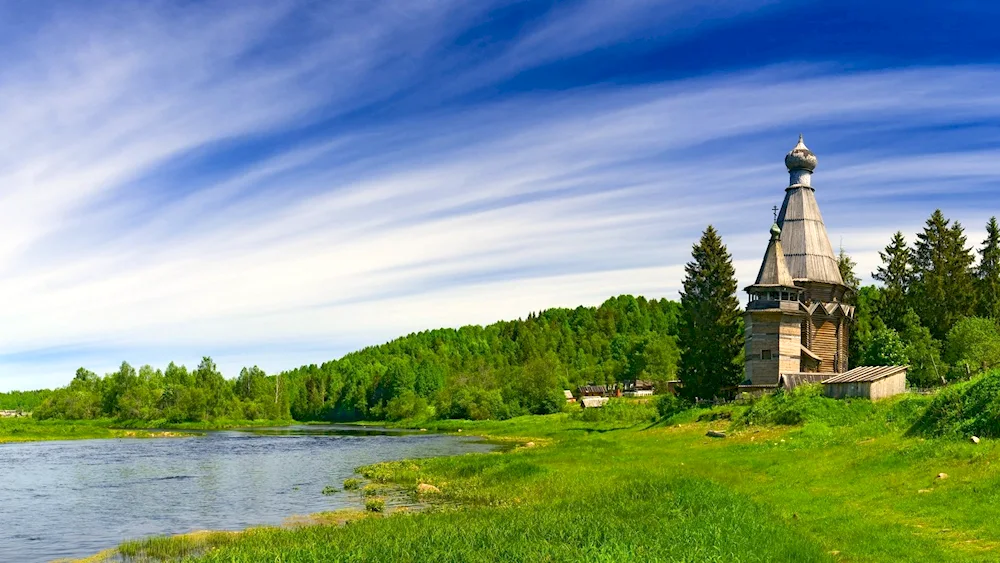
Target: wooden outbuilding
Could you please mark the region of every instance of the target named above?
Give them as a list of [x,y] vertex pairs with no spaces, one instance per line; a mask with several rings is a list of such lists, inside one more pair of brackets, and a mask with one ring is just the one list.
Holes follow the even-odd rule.
[[580,401],[582,408],[600,408],[606,405],[609,400],[609,397],[597,396],[585,396],[581,397]]
[[577,393],[581,397],[595,396],[600,397],[607,396],[609,391],[607,385],[585,385],[578,387]]
[[853,397],[867,398],[873,400],[878,400],[906,392],[906,375],[908,366],[862,366],[826,379],[822,382],[825,396],[838,399]]

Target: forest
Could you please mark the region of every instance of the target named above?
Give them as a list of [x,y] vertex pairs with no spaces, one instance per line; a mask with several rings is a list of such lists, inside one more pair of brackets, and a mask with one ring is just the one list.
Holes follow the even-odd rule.
[[[423,331],[347,354],[342,358],[269,375],[256,367],[244,368],[236,378],[226,379],[208,356],[194,370],[171,363],[164,370],[122,363],[119,370],[102,377],[81,367],[68,386],[53,390],[0,393],[0,409],[30,410],[36,418],[193,422],[220,420],[282,420],[317,421],[392,420],[428,418],[503,419],[520,415],[558,412],[566,405],[561,391],[589,383],[600,384],[641,378],[659,382],[679,378],[703,397],[726,394],[742,375],[742,328],[736,282],[730,257],[717,233],[709,226],[688,263],[680,302],[623,295],[609,299],[598,307],[557,308],[529,314],[528,318],[479,326]],[[909,385],[924,388],[949,384],[1000,365],[1000,227],[994,217],[986,226],[986,236],[977,248],[970,247],[963,226],[935,210],[912,245],[898,232],[880,254],[883,262],[871,276],[880,284],[862,287],[850,296],[857,306],[849,356],[852,365],[909,365]],[[851,258],[842,250],[839,259],[845,283],[855,288],[859,283]]]
[[489,325],[424,331],[345,355],[340,359],[269,375],[256,367],[244,368],[235,379],[226,379],[208,356],[193,370],[172,363],[163,370],[123,363],[119,370],[101,377],[81,367],[68,386],[52,391],[0,393],[0,405],[32,412],[35,418],[87,419],[110,418],[117,420],[183,422],[262,419],[311,421],[396,420],[406,418],[439,418],[502,419],[524,414],[544,414],[560,411],[565,403],[562,391],[586,383],[606,383],[638,378],[659,381],[675,379],[679,352],[677,341],[677,302],[622,296],[607,300],[602,306],[546,310],[523,319]]

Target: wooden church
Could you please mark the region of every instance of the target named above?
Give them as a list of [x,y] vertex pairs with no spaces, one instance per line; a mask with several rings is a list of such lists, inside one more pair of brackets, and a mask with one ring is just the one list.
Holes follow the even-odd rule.
[[853,290],[844,284],[816,199],[811,177],[817,165],[817,158],[805,145],[800,135],[798,144],[784,157],[790,180],[755,283],[746,288],[750,298],[745,315],[746,337],[745,341],[746,381],[740,387],[741,391],[757,393],[780,387],[790,388],[805,382],[821,382],[848,370],[848,346],[854,307],[845,302],[845,297]]

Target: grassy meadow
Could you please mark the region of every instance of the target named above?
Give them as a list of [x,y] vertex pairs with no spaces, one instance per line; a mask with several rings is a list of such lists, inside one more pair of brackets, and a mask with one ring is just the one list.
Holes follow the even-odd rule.
[[[820,397],[814,388],[758,401],[750,405],[688,410],[663,420],[651,405],[619,400],[603,411],[522,417],[505,421],[447,421],[419,424],[431,430],[477,434],[521,444],[506,452],[388,463],[359,468],[363,483],[415,496],[418,484],[433,484],[441,492],[422,496],[429,509],[385,514],[360,512],[311,525],[139,540],[121,545],[118,554],[127,560],[244,561],[665,561],[678,562],[827,561],[994,561],[1000,558],[1000,478],[1000,452],[991,439],[977,444],[957,436],[930,437],[914,429],[934,397],[904,396],[877,403],[862,400],[834,401]],[[726,439],[705,437],[708,429],[726,430]],[[357,496],[360,510],[364,497],[358,490],[336,493]]]

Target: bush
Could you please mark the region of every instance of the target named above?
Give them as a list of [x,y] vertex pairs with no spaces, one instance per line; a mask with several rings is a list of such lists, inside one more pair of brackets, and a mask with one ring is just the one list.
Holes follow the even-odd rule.
[[671,417],[690,408],[691,404],[676,395],[670,394],[664,394],[656,397],[654,401],[657,412],[660,418],[666,419]]
[[658,417],[655,406],[649,401],[619,398],[611,398],[604,407],[580,409],[577,416],[582,420],[589,422],[621,422],[635,424],[655,421]]
[[344,481],[343,486],[344,490],[358,490],[361,486],[361,480],[356,478],[349,478]]
[[370,497],[365,500],[365,507],[367,511],[379,513],[384,512],[385,508],[385,502],[384,498],[378,497]]
[[821,395],[822,387],[818,385],[803,385],[791,391],[780,390],[772,395],[764,395],[753,400],[750,405],[736,421],[737,426],[770,425],[794,425],[801,424],[805,418],[803,414],[804,402]]

